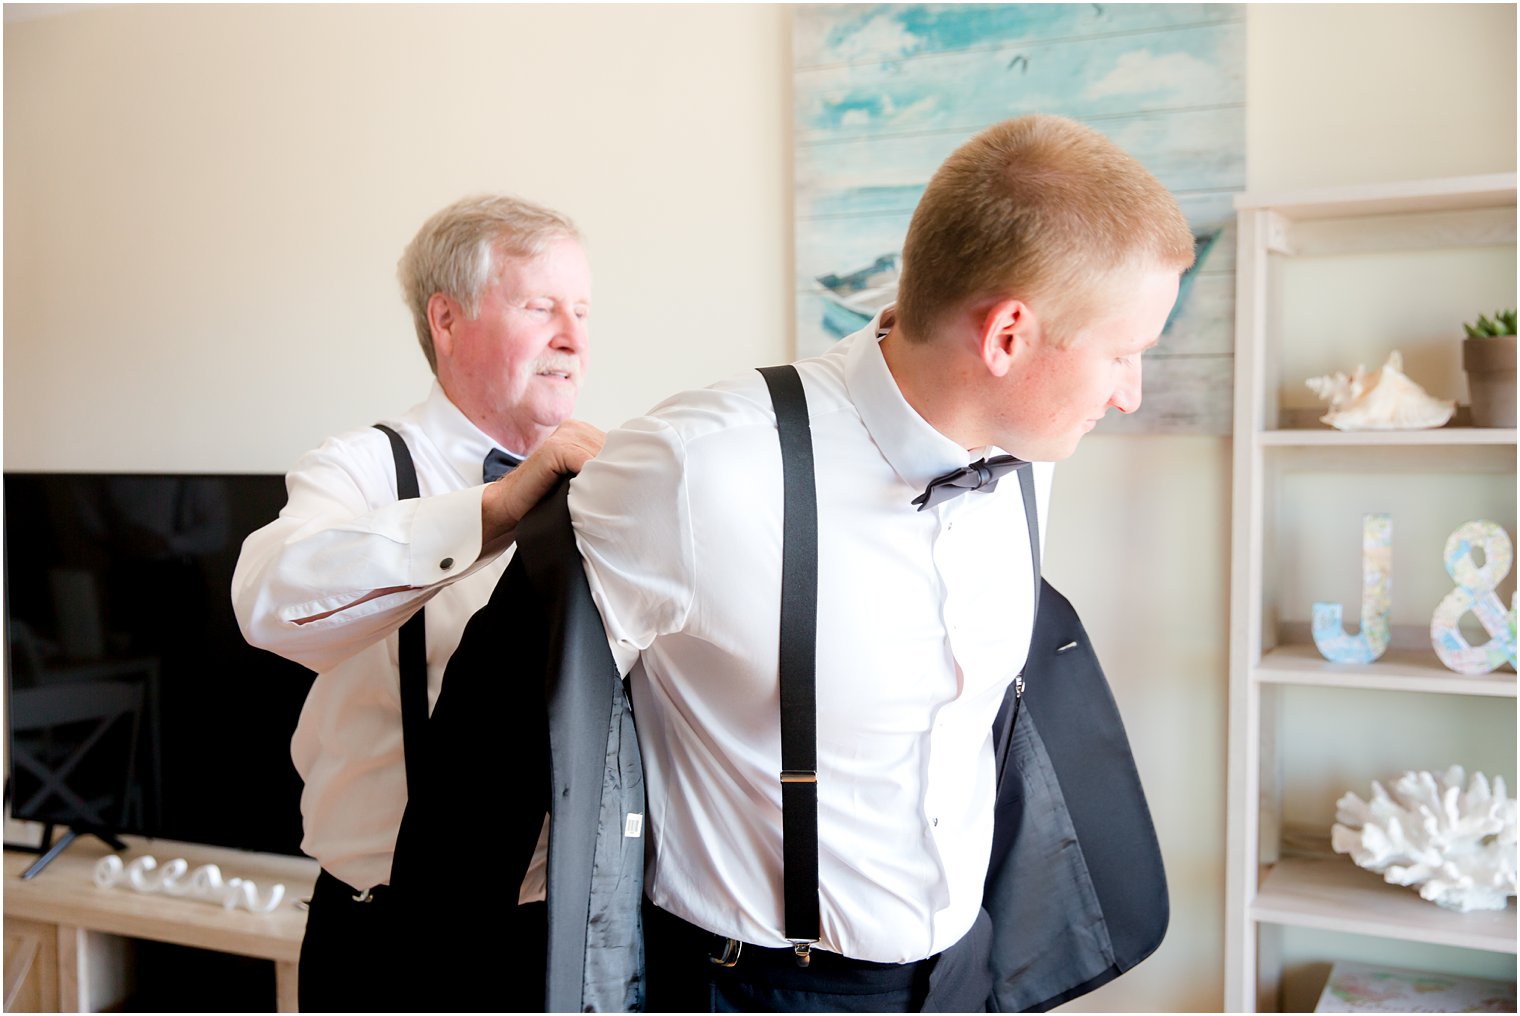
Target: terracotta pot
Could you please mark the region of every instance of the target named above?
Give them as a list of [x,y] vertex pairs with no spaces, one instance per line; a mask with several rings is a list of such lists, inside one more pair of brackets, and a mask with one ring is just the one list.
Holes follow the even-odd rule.
[[1516,424],[1516,336],[1469,338],[1463,340],[1463,366],[1467,373],[1474,427],[1514,428]]

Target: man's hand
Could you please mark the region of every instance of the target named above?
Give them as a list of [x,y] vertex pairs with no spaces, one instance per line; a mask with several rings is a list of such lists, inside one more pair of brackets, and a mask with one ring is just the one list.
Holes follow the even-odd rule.
[[584,464],[601,450],[605,437],[603,432],[590,424],[572,419],[564,422],[516,469],[487,486],[482,504],[483,547],[513,532],[521,520],[557,483],[561,475],[578,473]]

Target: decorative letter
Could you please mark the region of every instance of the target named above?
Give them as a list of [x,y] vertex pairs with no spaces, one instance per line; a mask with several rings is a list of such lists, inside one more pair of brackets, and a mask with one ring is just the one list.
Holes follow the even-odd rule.
[[188,895],[190,888],[188,882],[182,881],[189,869],[187,860],[180,858],[176,858],[164,865],[162,878],[160,884],[159,890],[167,895],[176,896]]
[[[1514,559],[1511,539],[1497,523],[1484,519],[1468,521],[1451,534],[1445,545],[1444,564],[1456,587],[1443,598],[1432,616],[1430,632],[1433,648],[1440,659],[1451,670],[1467,674],[1489,673],[1507,662],[1513,667],[1516,663],[1516,613],[1514,599],[1507,615],[1494,589],[1509,573]],[[1459,629],[1460,617],[1471,611],[1491,638],[1481,646],[1470,646]],[[1474,563],[1472,551],[1481,548],[1485,560],[1481,568]]]
[[1341,603],[1315,602],[1312,607],[1312,633],[1316,646],[1325,658],[1336,663],[1371,663],[1387,650],[1390,638],[1389,626],[1392,560],[1391,553],[1392,527],[1391,514],[1364,515],[1363,533],[1361,630],[1357,636],[1348,635],[1343,628]]
[[127,878],[132,887],[140,892],[154,892],[159,891],[162,881],[162,873],[156,876],[149,875],[157,868],[157,859],[150,855],[143,855],[131,862],[126,869]]
[[94,870],[94,880],[96,885],[101,888],[109,888],[117,884],[124,876],[124,866],[119,856],[112,854],[104,855],[98,862]]

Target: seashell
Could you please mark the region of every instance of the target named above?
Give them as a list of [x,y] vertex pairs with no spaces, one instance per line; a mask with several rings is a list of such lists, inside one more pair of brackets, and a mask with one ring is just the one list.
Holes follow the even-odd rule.
[[1453,911],[1502,910],[1516,893],[1516,802],[1507,797],[1504,779],[1475,772],[1463,791],[1464,769],[1454,764],[1440,777],[1425,771],[1408,771],[1392,783],[1392,795],[1374,780],[1369,803],[1348,792],[1337,803],[1336,823],[1332,827],[1332,848],[1346,854],[1361,868],[1381,873],[1389,884],[1417,887],[1421,897]]
[[1329,402],[1329,412],[1320,420],[1338,429],[1350,431],[1423,429],[1443,426],[1454,413],[1454,401],[1434,399],[1403,373],[1401,352],[1391,351],[1385,365],[1373,374],[1368,374],[1360,364],[1350,378],[1341,372],[1307,379],[1306,384],[1320,398]]

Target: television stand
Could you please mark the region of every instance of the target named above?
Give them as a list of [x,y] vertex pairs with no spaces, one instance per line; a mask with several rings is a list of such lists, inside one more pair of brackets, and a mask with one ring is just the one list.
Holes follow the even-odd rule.
[[60,841],[54,845],[52,839],[55,827],[53,823],[45,823],[41,845],[37,849],[42,855],[23,872],[20,877],[25,880],[31,880],[45,868],[81,835],[92,835],[103,841],[115,851],[119,852],[127,850],[127,845],[113,833],[104,829],[76,826],[71,826]]
[[[297,902],[310,896],[319,870],[315,860],[127,836],[125,862],[146,852],[163,862],[183,857],[193,869],[205,863],[217,864],[225,876],[251,878],[262,888],[277,882],[286,885],[285,900],[268,915],[224,908],[196,900],[137,892],[125,886],[102,888],[94,883],[94,866],[111,851],[94,838],[80,838],[39,876],[26,882],[19,877],[32,857],[16,851],[5,850],[3,905],[6,935],[4,971],[6,1011],[77,1012],[120,1011],[140,1005],[148,1011],[296,1011],[297,963],[307,915]],[[177,1008],[181,1003],[156,1004],[209,969],[213,974],[191,1008]],[[179,965],[166,969],[166,949]],[[230,962],[238,976],[222,977]]]

